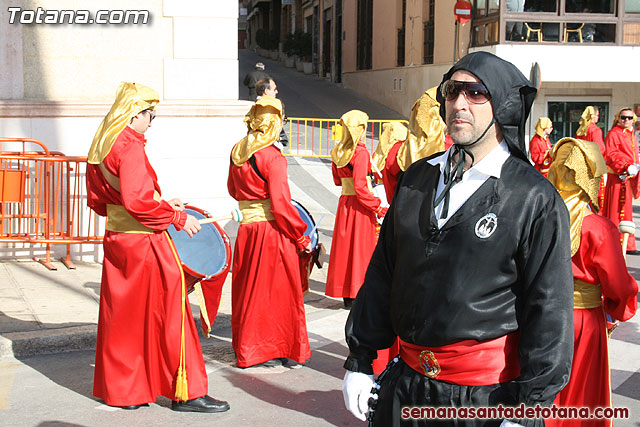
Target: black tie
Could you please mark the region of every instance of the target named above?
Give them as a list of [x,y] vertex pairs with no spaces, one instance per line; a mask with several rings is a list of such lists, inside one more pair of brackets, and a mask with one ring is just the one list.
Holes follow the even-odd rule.
[[[440,202],[444,199],[443,207],[440,218],[445,219],[448,215],[450,189],[457,183],[461,181],[464,172],[465,160],[465,155],[468,155],[471,159],[471,163],[473,166],[474,157],[471,151],[464,146],[458,145],[454,145],[454,149],[447,159],[445,166],[443,178],[445,186],[441,194],[434,200],[434,208],[438,206]],[[457,163],[453,165],[453,159],[457,153],[459,154]]]

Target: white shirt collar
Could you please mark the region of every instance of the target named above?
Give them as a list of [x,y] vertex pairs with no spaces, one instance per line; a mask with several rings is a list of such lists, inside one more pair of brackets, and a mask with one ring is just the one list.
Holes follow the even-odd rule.
[[[480,174],[500,178],[502,166],[510,155],[508,147],[504,139],[500,144],[493,149],[481,160],[466,172],[470,174]],[[452,146],[441,155],[427,161],[428,163],[434,166],[439,166],[441,173],[443,172],[447,159],[454,146]]]

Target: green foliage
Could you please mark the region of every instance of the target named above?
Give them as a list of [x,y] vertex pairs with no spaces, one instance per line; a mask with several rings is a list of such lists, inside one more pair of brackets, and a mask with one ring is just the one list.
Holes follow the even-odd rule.
[[289,56],[297,55],[302,61],[308,62],[311,60],[312,52],[312,37],[310,33],[305,33],[301,31],[296,31],[296,32],[287,34],[283,48],[284,53]]
[[268,30],[261,28],[256,31],[256,41],[259,47],[263,49],[269,49],[269,34]]

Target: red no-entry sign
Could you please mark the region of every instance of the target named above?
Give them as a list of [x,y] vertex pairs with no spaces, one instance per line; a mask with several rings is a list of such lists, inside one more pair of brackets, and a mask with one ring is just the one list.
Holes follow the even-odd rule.
[[454,8],[454,16],[456,21],[462,24],[466,23],[466,22],[470,21],[471,17],[471,13],[472,7],[470,1],[460,0],[455,3]]

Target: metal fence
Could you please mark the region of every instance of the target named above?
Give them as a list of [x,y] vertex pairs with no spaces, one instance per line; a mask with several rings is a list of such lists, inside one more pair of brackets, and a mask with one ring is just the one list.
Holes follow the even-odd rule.
[[[284,127],[289,139],[289,144],[282,153],[286,156],[313,157],[319,157],[330,158],[330,153],[334,146],[341,138],[342,130],[338,119],[300,118],[292,117],[285,123]],[[399,122],[408,127],[408,121],[404,120],[369,120],[364,141],[370,153],[374,151],[382,131],[382,127],[384,123],[395,122]]]
[[[44,244],[46,248],[46,258],[37,260],[50,269],[56,269],[51,262],[51,244],[66,244],[66,256],[60,260],[69,268],[74,267],[70,259],[70,245],[85,243],[93,244],[102,242],[104,232],[96,215],[86,205],[85,175],[86,171],[86,157],[66,156],[62,153],[49,151],[43,143],[37,140],[17,138],[0,138],[0,242],[9,243]],[[6,146],[16,147],[20,148],[15,151],[4,150]]]

